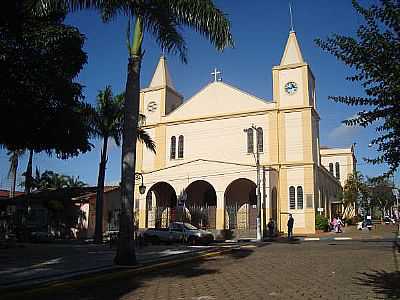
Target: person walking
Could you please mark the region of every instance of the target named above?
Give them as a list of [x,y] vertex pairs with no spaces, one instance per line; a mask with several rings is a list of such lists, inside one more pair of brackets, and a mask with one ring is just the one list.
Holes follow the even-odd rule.
[[289,214],[289,218],[287,223],[288,229],[288,238],[289,240],[293,238],[293,234],[294,218],[293,219],[292,214]]
[[272,218],[270,218],[269,223],[267,225],[269,233],[269,237],[270,235],[271,239],[274,235],[275,228],[275,224]]

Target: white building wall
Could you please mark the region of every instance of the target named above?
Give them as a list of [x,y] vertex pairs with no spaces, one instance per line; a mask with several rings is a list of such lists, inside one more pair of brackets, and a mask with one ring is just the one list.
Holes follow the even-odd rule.
[[[206,159],[220,161],[250,164],[255,164],[254,156],[247,153],[247,134],[244,129],[249,128],[253,124],[263,129],[263,140],[264,152],[260,156],[261,161],[269,161],[268,144],[269,131],[268,124],[268,115],[257,115],[255,116],[250,116],[225,119],[217,119],[192,123],[183,123],[175,125],[169,125],[166,130],[166,167],[198,159]],[[183,159],[176,158],[171,160],[170,157],[171,137],[176,136],[178,146],[178,136],[184,135],[184,155]],[[254,131],[254,147],[256,147],[256,135]],[[176,157],[178,156],[178,148],[177,146]]]
[[285,113],[285,119],[286,151],[286,161],[290,162],[291,161],[303,161],[304,146],[303,129],[303,125],[302,112],[293,112],[291,113]]
[[[143,164],[142,164],[144,172],[153,170],[154,168],[155,161],[156,155],[145,147],[144,145],[143,147]],[[155,142],[157,148],[157,146],[159,142],[158,140],[155,140],[155,129],[146,129],[146,131]]]
[[333,174],[336,178],[336,170],[335,163],[339,161],[340,171],[340,182],[343,188],[348,177],[352,172],[348,172],[353,168],[349,168],[349,164],[351,164],[348,159],[348,155],[338,155],[336,156],[322,156],[321,158],[322,164],[329,172],[329,163],[333,163]]

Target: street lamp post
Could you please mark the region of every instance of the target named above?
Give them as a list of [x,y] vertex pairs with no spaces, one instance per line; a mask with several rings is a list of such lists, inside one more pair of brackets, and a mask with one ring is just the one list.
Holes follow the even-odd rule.
[[141,183],[139,187],[139,192],[140,194],[144,194],[146,190],[146,186],[144,184],[143,174],[141,173],[135,173],[135,180],[137,180],[141,179]]
[[[260,157],[258,139],[256,139],[256,150],[255,159],[256,163],[257,179],[257,205],[256,211],[257,209],[256,224],[256,238],[257,242],[262,240],[261,219],[261,193],[260,184],[261,186],[260,179]],[[254,129],[256,133],[258,132],[258,128],[253,124],[252,124],[251,128]],[[248,129],[244,129],[244,133],[248,131]],[[254,154],[254,147],[252,150],[253,156]],[[257,133],[256,136],[257,138]]]

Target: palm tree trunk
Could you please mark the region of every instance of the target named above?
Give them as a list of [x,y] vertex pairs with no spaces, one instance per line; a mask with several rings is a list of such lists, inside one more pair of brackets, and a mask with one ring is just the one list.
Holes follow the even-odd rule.
[[128,64],[128,71],[125,96],[122,144],[121,189],[121,208],[119,234],[119,238],[117,252],[114,262],[120,265],[132,265],[136,264],[136,259],[134,246],[133,209],[135,178],[137,128],[139,113],[140,73],[141,63],[142,58],[140,54],[130,56]]
[[31,148],[29,151],[29,157],[27,167],[25,174],[25,194],[29,194],[31,190],[32,186],[32,169],[33,155],[33,151]]
[[108,136],[105,136],[103,140],[103,148],[101,154],[101,160],[99,166],[99,170],[97,187],[96,200],[96,208],[95,237],[95,243],[102,243],[103,237],[103,207],[104,189],[105,175],[107,159],[107,150]]
[[[9,197],[12,198],[15,196],[16,183],[17,175],[18,161],[18,157],[13,157],[11,163],[10,170],[9,175],[10,173],[11,182],[11,186],[10,190]],[[12,155],[16,155],[15,151]]]

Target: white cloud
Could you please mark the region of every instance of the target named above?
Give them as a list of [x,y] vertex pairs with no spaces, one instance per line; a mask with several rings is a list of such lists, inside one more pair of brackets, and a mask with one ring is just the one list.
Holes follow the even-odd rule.
[[[358,126],[348,126],[342,123],[342,124],[334,128],[328,135],[329,140],[332,142],[336,144],[347,145],[352,144],[356,140],[358,135],[359,135],[361,128]],[[358,115],[355,115],[347,119],[351,119],[357,116]]]

